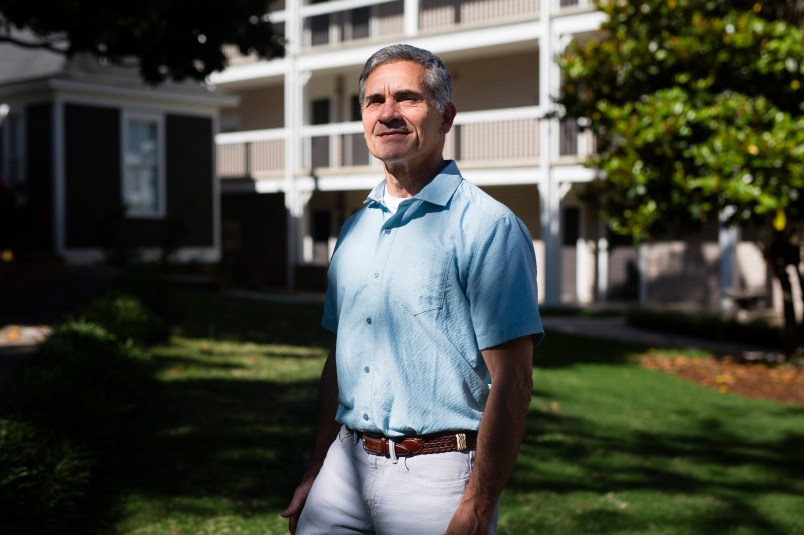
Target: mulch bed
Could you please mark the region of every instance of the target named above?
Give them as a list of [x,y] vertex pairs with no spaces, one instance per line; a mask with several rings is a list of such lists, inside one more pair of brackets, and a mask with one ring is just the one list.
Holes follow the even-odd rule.
[[742,362],[730,357],[717,358],[711,357],[690,357],[666,355],[658,350],[653,350],[639,360],[643,367],[669,373],[704,386],[717,389],[722,393],[730,393],[758,399],[770,400],[792,404],[804,404],[804,369],[792,365]]

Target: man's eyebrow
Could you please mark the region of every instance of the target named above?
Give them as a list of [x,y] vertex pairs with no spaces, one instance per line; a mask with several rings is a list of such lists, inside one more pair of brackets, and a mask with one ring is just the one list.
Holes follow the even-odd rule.
[[419,100],[424,100],[424,94],[420,92],[408,89],[404,90],[400,90],[394,93],[394,97],[396,100],[411,99],[411,98]]
[[[425,96],[423,93],[410,89],[403,89],[393,93],[393,97],[396,101],[414,99],[417,100],[425,100]],[[384,93],[378,93],[366,95],[364,98],[364,104],[369,103],[384,102],[386,97]]]

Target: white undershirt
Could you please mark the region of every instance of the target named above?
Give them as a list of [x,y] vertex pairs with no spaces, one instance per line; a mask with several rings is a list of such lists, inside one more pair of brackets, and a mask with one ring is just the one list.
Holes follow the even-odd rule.
[[389,194],[388,190],[386,187],[383,200],[386,206],[392,214],[396,213],[399,206],[402,201],[406,200],[406,198],[398,197],[393,196]]

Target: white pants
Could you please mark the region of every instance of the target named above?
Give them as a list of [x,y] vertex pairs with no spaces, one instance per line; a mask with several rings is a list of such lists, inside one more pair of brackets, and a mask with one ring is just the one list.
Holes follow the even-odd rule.
[[[423,535],[443,535],[462,498],[472,467],[475,451],[419,455],[394,459],[367,453],[363,450],[362,442],[348,428],[342,427],[338,436],[329,449],[324,464],[312,487],[298,524],[296,535],[337,535],[350,534],[409,535],[413,533]],[[491,528],[492,535],[496,532],[497,516],[496,511]]]

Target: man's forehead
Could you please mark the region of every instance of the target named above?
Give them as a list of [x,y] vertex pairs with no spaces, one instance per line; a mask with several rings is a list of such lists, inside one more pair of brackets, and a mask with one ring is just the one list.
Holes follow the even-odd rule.
[[432,96],[431,92],[425,82],[426,69],[418,63],[406,60],[380,65],[366,79],[365,97],[383,95],[389,92],[395,94],[404,92],[420,94],[426,97]]
[[376,67],[368,77],[366,81],[367,85],[371,84],[374,81],[380,81],[380,83],[386,83],[389,81],[394,81],[399,82],[405,79],[409,82],[414,80],[422,85],[426,71],[423,66],[415,62],[407,60],[401,60],[382,64]]

